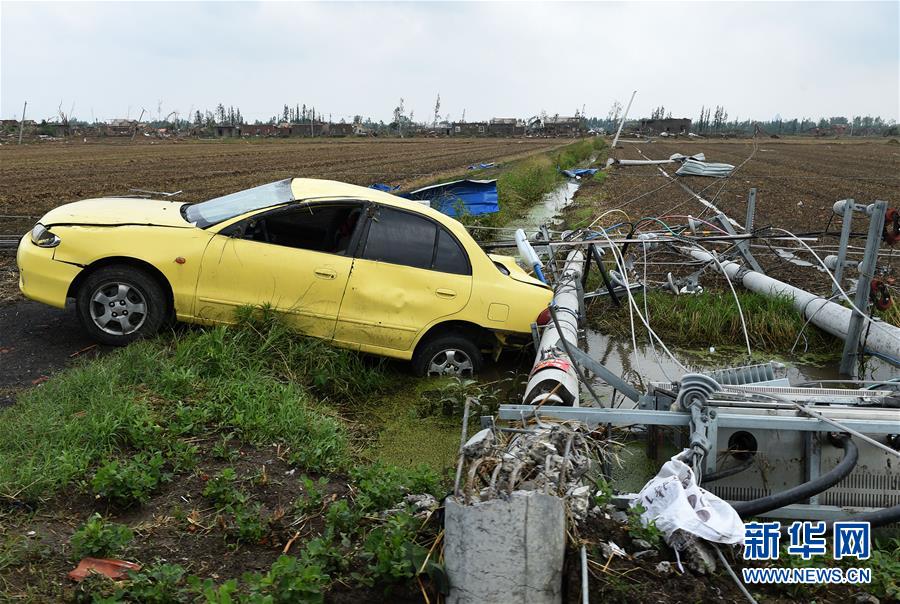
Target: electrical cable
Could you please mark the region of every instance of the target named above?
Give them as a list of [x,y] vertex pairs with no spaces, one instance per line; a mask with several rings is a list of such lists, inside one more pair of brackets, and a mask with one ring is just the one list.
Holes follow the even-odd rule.
[[747,518],[778,509],[790,505],[819,494],[825,491],[841,481],[855,468],[858,460],[858,449],[851,438],[845,436],[838,440],[838,446],[844,449],[844,455],[840,462],[832,469],[814,479],[786,490],[756,499],[747,501],[736,502],[732,506],[741,518]]
[[726,478],[740,473],[748,469],[753,465],[755,460],[753,455],[739,464],[726,468],[705,474],[703,477],[703,484],[705,484]]
[[713,547],[717,553],[720,561],[724,566],[733,580],[747,600],[752,604],[758,604],[757,602],[740,580],[721,552],[718,546],[713,545]]
[[711,257],[718,267],[720,271],[725,278],[731,290],[736,303],[741,323],[747,349],[748,357],[752,357],[752,352],[749,339],[749,335],[746,323],[738,295],[730,278],[719,261],[716,255],[711,252],[695,241],[690,241],[691,244],[705,252]]
[[879,325],[870,317],[859,309],[850,298],[834,277],[832,273],[827,267],[820,257],[807,245],[798,237],[789,231],[778,227],[770,227],[770,230],[780,231],[795,239],[809,251],[818,262],[834,284],[840,293],[848,303],[852,309],[858,313],[868,322],[872,324],[886,335],[900,342],[899,338]]
[[602,234],[608,242],[617,266],[620,270],[624,283],[626,292],[629,302],[629,309],[633,308],[636,313],[650,333],[652,337],[656,338],[661,347],[682,371],[688,372],[686,367],[681,363],[669,349],[658,335],[654,332],[638,309],[631,291],[630,283],[628,279],[624,261],[619,250],[613,243],[609,236],[602,232]]

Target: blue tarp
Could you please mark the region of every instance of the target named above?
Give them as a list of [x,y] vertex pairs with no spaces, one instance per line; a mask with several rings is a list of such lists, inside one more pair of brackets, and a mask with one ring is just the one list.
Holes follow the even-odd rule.
[[586,175],[593,175],[600,170],[597,168],[578,168],[580,169],[560,170],[564,175],[570,178],[575,178],[580,177]]
[[370,188],[385,192],[392,192],[397,190],[400,188],[399,185],[393,186],[387,184],[381,183],[373,183],[367,188]]
[[472,170],[485,169],[490,168],[495,166],[495,163],[491,162],[492,163],[481,163],[475,164],[468,166],[468,170]]
[[475,180],[467,179],[426,187],[409,193],[403,196],[410,199],[430,202],[431,207],[456,218],[460,209],[470,215],[479,215],[499,212],[497,180]]

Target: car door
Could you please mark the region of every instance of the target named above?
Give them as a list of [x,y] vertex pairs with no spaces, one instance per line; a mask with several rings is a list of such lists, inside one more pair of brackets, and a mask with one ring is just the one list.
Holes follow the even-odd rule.
[[308,335],[328,339],[333,337],[338,312],[353,262],[350,243],[362,226],[363,206],[362,202],[322,202],[301,204],[261,214],[226,228],[212,239],[203,256],[195,299],[195,314],[198,318],[218,322],[232,322],[236,308],[245,305],[269,305],[284,316],[290,326]]
[[352,347],[399,356],[395,351],[408,351],[421,331],[440,318],[459,312],[468,304],[472,286],[471,266],[463,247],[447,229],[422,214],[387,206],[373,206],[359,245],[357,254],[340,309],[334,340]]

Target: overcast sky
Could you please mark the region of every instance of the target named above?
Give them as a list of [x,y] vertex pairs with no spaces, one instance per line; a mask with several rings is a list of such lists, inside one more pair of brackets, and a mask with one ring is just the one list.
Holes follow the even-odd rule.
[[155,118],[160,100],[162,112],[213,109],[217,103],[239,106],[245,118],[266,120],[286,103],[304,103],[338,120],[358,114],[388,121],[401,96],[417,120],[431,120],[436,94],[441,93],[441,114],[458,120],[465,109],[467,121],[499,116],[527,117],[541,112],[570,114],[585,105],[587,114],[605,116],[614,100],[626,103],[632,90],[638,90],[631,116],[645,116],[662,104],[676,116],[696,118],[702,105],[724,105],[731,118],[813,117],[856,114],[900,118],[900,1],[885,2],[723,3],[225,3],[36,3],[1,2],[0,10],[0,113],[4,119],[21,116],[23,102],[28,100],[28,118],[55,117],[58,106],[84,120],[139,116],[143,107]]

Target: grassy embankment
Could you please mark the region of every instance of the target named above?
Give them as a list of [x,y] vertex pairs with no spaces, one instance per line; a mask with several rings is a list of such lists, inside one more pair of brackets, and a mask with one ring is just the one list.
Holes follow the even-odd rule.
[[[118,587],[107,581],[90,581],[78,590],[120,595],[133,601],[151,601],[154,596],[168,594],[168,601],[226,601],[223,595],[272,595],[277,601],[296,593],[299,601],[317,601],[327,590],[399,585],[402,591],[424,567],[423,580],[440,570],[423,561],[439,527],[415,517],[402,500],[406,492],[442,495],[445,483],[435,471],[417,466],[420,452],[435,445],[434,440],[418,441],[394,429],[389,436],[407,444],[405,469],[371,460],[379,444],[367,438],[382,420],[358,424],[345,418],[373,413],[389,393],[410,388],[409,379],[383,364],[290,332],[274,318],[247,320],[239,327],[198,330],[141,342],[60,373],[42,385],[22,394],[15,405],[0,412],[0,596],[38,602],[77,596],[59,579],[81,555],[121,556],[146,565],[136,580]],[[241,578],[218,568],[220,558],[239,557],[245,551],[255,563],[273,564],[270,570]],[[279,559],[279,554],[296,527],[294,557]],[[445,466],[453,462],[453,451],[438,448]],[[186,561],[185,566],[153,560],[157,557]],[[445,420],[426,415],[419,424]],[[400,509],[386,516],[380,512],[395,506]],[[90,518],[95,511],[106,518]]]
[[606,144],[600,137],[580,140],[551,152],[543,153],[498,168],[470,172],[467,176],[471,178],[496,178],[500,211],[494,214],[476,217],[464,216],[461,221],[468,226],[502,227],[507,226],[523,216],[557,186],[565,178],[559,171],[579,166],[595,155],[599,162]]

